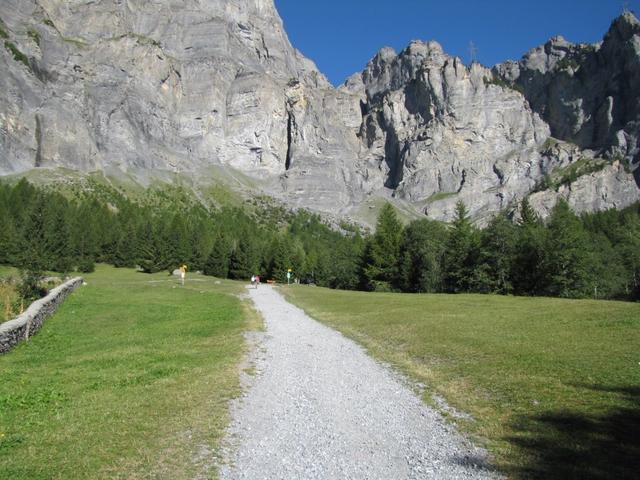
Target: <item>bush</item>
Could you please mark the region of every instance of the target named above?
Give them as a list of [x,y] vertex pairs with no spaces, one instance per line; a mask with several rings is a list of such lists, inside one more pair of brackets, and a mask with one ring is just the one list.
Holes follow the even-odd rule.
[[373,291],[380,293],[386,293],[395,291],[392,289],[390,282],[382,281],[376,281],[372,282],[373,287]]
[[39,46],[40,46],[41,39],[40,35],[38,31],[34,29],[30,29],[27,31],[27,35]]
[[95,266],[94,261],[90,258],[86,257],[79,260],[77,268],[79,272],[84,273],[91,273],[95,271]]
[[29,302],[41,298],[46,295],[47,291],[40,285],[41,273],[31,270],[21,271],[21,281],[18,287],[18,292],[22,298]]

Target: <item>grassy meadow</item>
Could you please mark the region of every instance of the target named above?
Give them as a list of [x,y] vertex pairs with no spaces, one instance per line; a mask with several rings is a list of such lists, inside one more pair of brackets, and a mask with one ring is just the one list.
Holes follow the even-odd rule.
[[282,287],[286,296],[312,316],[359,342],[375,357],[391,364],[425,387],[423,397],[426,402],[437,406],[434,395],[444,398],[456,411],[443,412],[478,444],[488,448],[498,468],[512,478],[637,478],[640,465],[640,304],[604,301],[474,295],[427,295],[338,291],[304,286]]
[[239,394],[238,366],[244,351],[243,331],[260,327],[258,315],[235,296],[243,291],[243,284],[190,274],[184,287],[166,273],[149,275],[99,265],[95,273],[84,275],[87,285],[78,288],[36,336],[0,358],[0,479],[190,478],[216,476],[212,461],[226,425],[228,401]]

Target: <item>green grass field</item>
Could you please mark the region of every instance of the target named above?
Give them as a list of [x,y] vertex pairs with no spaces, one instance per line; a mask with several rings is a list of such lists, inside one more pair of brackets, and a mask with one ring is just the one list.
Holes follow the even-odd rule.
[[214,279],[190,274],[184,288],[165,273],[149,275],[99,265],[95,274],[84,275],[88,284],[75,291],[35,337],[0,358],[0,479],[190,478],[216,476],[211,463],[227,421],[228,401],[239,393],[239,364],[244,350],[243,331],[260,327],[258,315],[233,295],[242,292],[242,285],[227,281],[217,284]]
[[471,295],[420,295],[350,292],[299,286],[282,288],[288,298],[310,314],[364,345],[372,355],[395,366],[416,381],[425,385],[424,400],[434,405],[433,394],[444,397],[449,405],[472,416],[466,419],[444,412],[477,443],[489,449],[498,468],[513,478],[635,478],[640,470],[640,304],[601,301]]

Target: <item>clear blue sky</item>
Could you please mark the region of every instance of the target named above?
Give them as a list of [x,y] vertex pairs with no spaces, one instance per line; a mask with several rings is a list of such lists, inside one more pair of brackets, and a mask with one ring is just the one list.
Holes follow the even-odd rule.
[[601,40],[614,18],[621,14],[624,6],[640,15],[640,0],[465,0],[274,0],[292,44],[315,62],[332,83],[339,84],[356,71],[361,71],[372,56],[383,46],[391,46],[399,52],[413,39],[438,41],[448,54],[459,56],[468,64],[470,58],[469,45],[472,41],[476,48],[478,61],[488,66],[510,59],[518,60],[525,52],[545,42],[551,37],[558,34],[575,43],[593,43]]

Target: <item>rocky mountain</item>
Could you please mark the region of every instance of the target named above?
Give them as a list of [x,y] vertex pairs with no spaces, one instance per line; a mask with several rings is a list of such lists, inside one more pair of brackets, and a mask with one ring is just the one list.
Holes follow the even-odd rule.
[[463,200],[479,223],[528,195],[543,213],[562,195],[579,211],[622,207],[640,199],[638,172],[640,25],[631,13],[619,17],[599,45],[573,45],[557,37],[519,60],[488,68],[447,56],[436,42],[413,42],[398,55],[386,47],[340,88],[334,89],[314,65],[291,46],[272,0],[263,0],[4,0],[0,5],[0,32],[5,48],[0,49],[0,176],[57,167],[131,177],[143,183],[151,178],[169,178],[177,172],[203,182],[216,182],[221,170],[249,188],[264,191],[292,205],[362,220],[380,198],[393,199],[408,215],[450,219],[456,201]]

